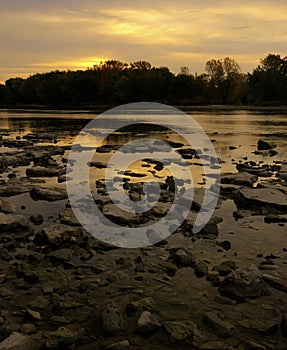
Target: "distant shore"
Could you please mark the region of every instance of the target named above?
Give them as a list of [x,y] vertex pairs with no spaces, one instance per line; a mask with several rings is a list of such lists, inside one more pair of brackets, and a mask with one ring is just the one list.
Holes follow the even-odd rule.
[[[67,106],[56,107],[41,105],[4,105],[0,106],[0,110],[8,110],[11,112],[15,111],[24,113],[27,112],[31,113],[40,111],[44,114],[46,110],[50,113],[56,112],[54,113],[62,112],[66,111],[72,113],[74,112],[79,113],[102,113],[108,110],[118,106],[119,105],[89,105]],[[200,112],[209,111],[228,111],[239,110],[262,111],[276,112],[283,111],[287,111],[287,105],[259,106],[261,105],[172,105],[176,108],[185,112],[191,112],[196,111]]]

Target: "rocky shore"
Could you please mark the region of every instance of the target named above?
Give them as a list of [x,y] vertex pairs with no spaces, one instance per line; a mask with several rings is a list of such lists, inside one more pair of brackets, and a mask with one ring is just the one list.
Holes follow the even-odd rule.
[[[67,152],[70,146],[58,144],[58,139],[63,136],[54,132],[17,136],[13,133],[2,132],[0,138],[0,292],[1,300],[0,323],[0,350],[77,349],[98,349],[123,350],[128,349],[263,350],[287,348],[287,252],[286,230],[287,214],[287,162],[273,160],[277,146],[260,139],[254,149],[254,155],[265,155],[264,161],[235,160],[236,171],[222,174],[220,198],[214,214],[203,230],[195,235],[192,228],[200,207],[204,189],[197,185],[190,214],[180,228],[167,239],[152,246],[136,249],[122,249],[103,243],[84,231],[75,218],[69,204],[65,185],[69,178],[66,174]],[[106,216],[122,226],[136,227],[150,220],[157,220],[165,215],[173,199],[174,193],[173,183],[169,176],[164,176],[162,164],[145,158],[142,163],[142,172],[132,171],[121,174],[127,194],[135,202],[141,199],[146,171],[160,177],[161,194],[159,204],[145,216],[125,216],[114,208],[107,195],[105,183],[101,178],[95,179],[94,193],[96,202]],[[98,156],[89,166],[97,171],[104,171],[106,164],[101,156],[113,153],[118,145],[108,145],[99,149]],[[198,162],[196,152],[182,144],[173,144],[185,160]]]

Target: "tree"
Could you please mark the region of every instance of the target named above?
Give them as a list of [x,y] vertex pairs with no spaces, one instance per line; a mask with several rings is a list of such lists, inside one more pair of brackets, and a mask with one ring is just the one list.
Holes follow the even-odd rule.
[[279,55],[275,54],[268,54],[266,57],[260,60],[260,63],[256,69],[254,69],[253,73],[249,75],[249,82],[251,97],[252,101],[256,103],[277,103],[281,104],[287,102],[287,57],[283,58]]
[[213,102],[226,104],[227,103],[236,103],[239,97],[238,95],[239,87],[242,82],[242,77],[239,64],[235,60],[228,57],[224,57],[226,58],[217,60],[213,59],[206,62],[205,68],[207,73],[209,83],[211,99],[212,97]]

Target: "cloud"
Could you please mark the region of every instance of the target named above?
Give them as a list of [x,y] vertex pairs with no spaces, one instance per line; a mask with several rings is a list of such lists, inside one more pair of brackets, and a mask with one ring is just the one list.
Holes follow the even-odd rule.
[[136,3],[129,0],[117,1],[98,1],[84,0],[80,2],[75,0],[53,0],[46,2],[35,0],[12,0],[0,5],[0,38],[1,42],[0,73],[0,82],[9,76],[32,74],[39,70],[63,69],[83,67],[101,58],[111,58],[120,59],[128,63],[140,59],[146,59],[157,65],[165,65],[177,72],[182,65],[189,65],[193,71],[203,72],[205,60],[219,57],[230,56],[238,60],[244,71],[252,70],[261,57],[270,52],[283,54],[283,50],[287,45],[287,31],[286,27],[287,15],[285,0],[269,2],[264,0],[251,2],[244,0],[236,3],[225,0],[198,2],[187,0],[172,1],[168,0],[150,1]]

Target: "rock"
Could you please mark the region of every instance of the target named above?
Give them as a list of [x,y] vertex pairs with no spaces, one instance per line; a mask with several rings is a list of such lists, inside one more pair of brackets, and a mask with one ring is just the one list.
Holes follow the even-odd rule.
[[240,344],[239,345],[238,349],[241,350],[268,350],[268,348],[260,344],[256,343],[252,341],[247,340],[245,341],[244,341]]
[[206,262],[202,261],[197,261],[194,266],[193,266],[196,277],[201,278],[205,276],[206,276],[208,269],[208,264]]
[[119,310],[112,306],[108,305],[102,312],[101,315],[102,327],[105,333],[108,334],[113,334],[118,332],[124,330],[124,320],[122,315],[119,311]]
[[67,208],[61,213],[59,215],[60,222],[63,224],[71,226],[81,226],[81,225],[78,221],[74,214],[73,210],[71,208]]
[[230,337],[236,329],[231,324],[227,322],[222,320],[218,315],[218,314],[211,312],[209,312],[204,315],[203,321],[206,324],[215,331],[221,336],[226,337]]
[[85,331],[84,329],[81,329],[77,332],[75,332],[66,327],[62,326],[61,326],[54,332],[50,332],[46,334],[46,348],[51,349],[66,349],[67,346],[71,346],[67,348],[68,349],[74,349],[74,346],[76,342],[80,337],[84,335]]
[[7,262],[11,260],[12,260],[12,256],[11,256],[6,248],[2,247],[0,247],[0,260],[7,261]]
[[235,271],[232,271],[224,280],[218,291],[224,296],[228,297],[237,301],[242,302],[248,299],[255,298],[262,296],[267,296],[271,295],[270,289],[264,280],[262,275],[256,267],[250,266],[252,267],[241,268]]
[[156,304],[154,300],[150,297],[148,298],[146,298],[140,299],[136,301],[131,302],[126,305],[126,310],[127,314],[131,315],[139,311],[149,310],[149,311],[153,310]]
[[59,248],[71,243],[74,237],[81,235],[82,231],[82,230],[77,228],[61,224],[57,224],[49,226],[43,229],[35,235],[34,242],[37,245],[42,245],[40,246],[48,245]]
[[36,327],[32,324],[23,324],[22,326],[22,330],[23,334],[27,334],[25,335],[31,334],[36,332]]
[[12,204],[6,200],[5,200],[2,198],[0,198],[0,212],[2,212],[6,214],[14,214],[16,212],[16,208],[15,205]]
[[17,232],[23,230],[23,231],[29,229],[29,225],[25,217],[21,215],[16,215],[0,213],[0,231],[1,233],[6,232]]
[[269,155],[270,157],[274,157],[274,156],[278,155],[278,152],[272,149],[270,150],[269,151]]
[[7,182],[0,184],[0,196],[9,197],[9,196],[13,196],[24,193],[29,192],[35,185],[35,183],[43,183],[44,181],[45,180],[41,180],[29,179],[25,177],[24,178],[20,178],[12,179]]
[[68,197],[67,193],[65,189],[55,188],[51,189],[39,187],[35,187],[30,191],[30,195],[33,200],[38,200],[55,201],[65,199]]
[[148,311],[143,311],[138,320],[137,324],[137,328],[138,332],[144,335],[148,335],[153,333],[159,329],[160,328],[160,324],[154,315],[152,314]]
[[47,167],[35,166],[32,168],[28,168],[26,171],[27,178],[28,177],[58,177],[62,172],[63,174],[64,170],[63,168],[55,167]]
[[125,341],[121,341],[110,345],[104,348],[104,350],[128,350],[130,347],[129,341],[127,340],[123,340]]
[[281,191],[277,189],[263,188],[258,188],[254,189],[243,187],[245,188],[241,188],[235,192],[234,199],[238,209],[252,209],[256,213],[260,214],[266,212],[270,213],[274,213],[281,212],[286,213],[287,209],[287,195]]
[[284,314],[280,323],[281,332],[284,338],[287,338],[287,315],[285,314]]
[[251,174],[247,172],[241,171],[243,172],[235,173],[236,174],[230,173],[226,173],[222,174],[220,180],[222,184],[231,184],[245,186],[249,187],[253,187],[254,183],[257,181],[258,177],[255,175]]
[[267,150],[273,149],[277,147],[276,146],[274,143],[268,142],[262,140],[258,140],[257,145],[257,147],[258,151]]
[[195,258],[190,250],[186,248],[175,248],[170,250],[170,255],[169,259],[173,260],[179,268],[180,267],[193,267],[195,264]]
[[269,224],[272,223],[287,223],[287,217],[280,216],[278,215],[270,214],[264,217],[264,222]]
[[245,163],[243,164],[240,163],[236,165],[236,169],[240,172],[245,172],[255,175],[253,176],[267,177],[271,177],[272,175],[272,170],[270,166],[268,165],[259,166],[255,165],[250,165]]
[[40,214],[36,214],[34,215],[33,215],[30,217],[30,221],[35,225],[40,225],[42,224],[44,220],[42,215]]
[[27,316],[33,320],[39,321],[42,320],[41,314],[38,312],[33,310],[27,309],[26,314],[27,312]]
[[196,327],[193,322],[186,320],[183,320],[179,321],[166,321],[163,323],[163,327],[167,334],[168,334],[167,343],[176,344],[187,343],[191,343],[193,338],[194,332],[196,328]]
[[205,344],[201,345],[199,349],[202,350],[234,350],[234,348],[230,345],[221,341],[210,341],[212,342],[203,343]]
[[264,335],[272,335],[276,333],[277,333],[279,327],[278,326],[278,320],[274,320],[270,319],[266,320],[264,319],[244,319],[237,322],[240,326],[249,330],[254,330]]
[[222,240],[224,241],[216,241],[216,244],[221,247],[225,250],[226,250],[226,251],[231,249],[231,245],[230,241],[226,240]]
[[68,261],[71,259],[73,252],[71,249],[67,248],[63,248],[52,252],[46,255],[54,264],[59,263],[66,261]]
[[277,177],[282,180],[287,181],[287,165],[285,162],[281,167],[277,174]]
[[287,293],[287,285],[278,278],[267,274],[264,274],[263,277],[264,280],[269,286],[281,291],[285,293]]
[[218,272],[220,276],[227,276],[230,272],[235,270],[236,268],[236,263],[233,261],[223,261],[220,265],[214,266],[213,269],[214,271],[218,271]]
[[0,350],[36,350],[40,349],[41,345],[40,343],[36,344],[31,336],[23,335],[17,332],[13,332],[10,336],[0,343]]

